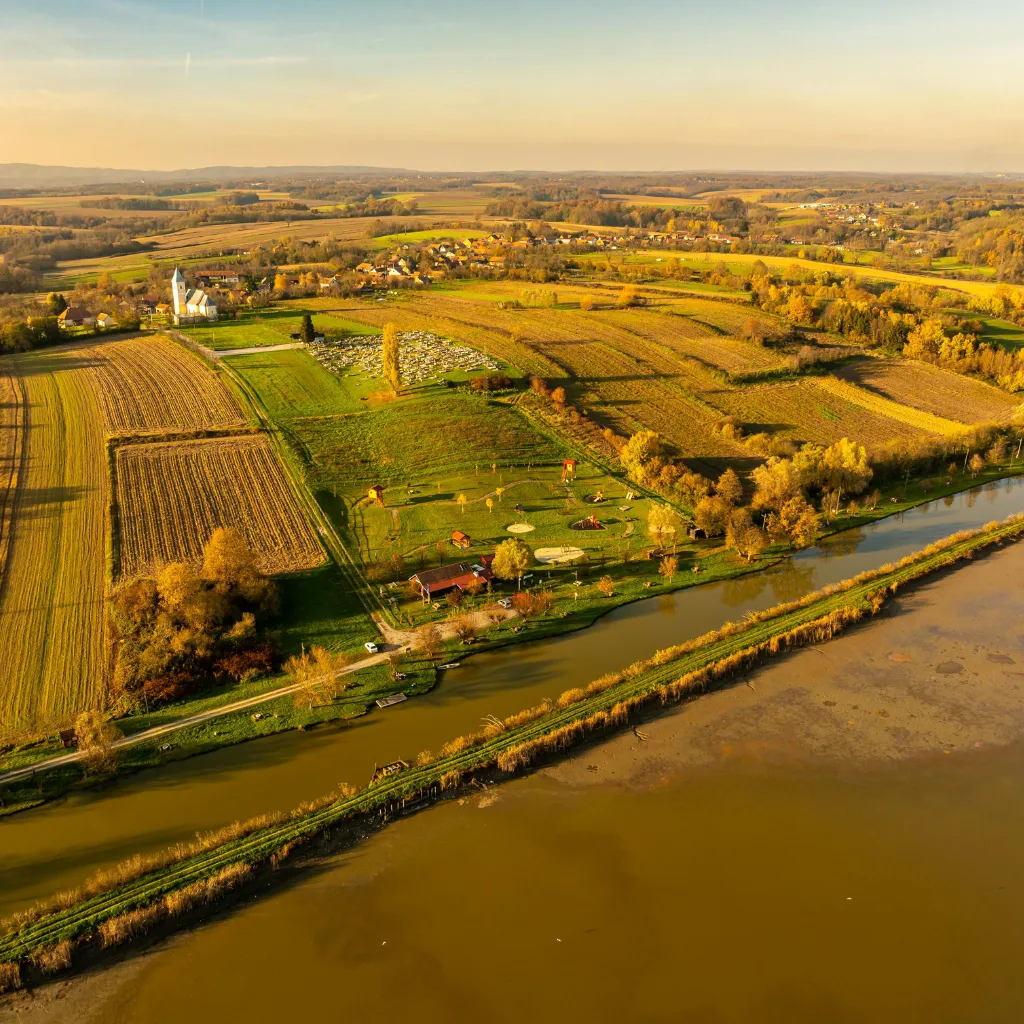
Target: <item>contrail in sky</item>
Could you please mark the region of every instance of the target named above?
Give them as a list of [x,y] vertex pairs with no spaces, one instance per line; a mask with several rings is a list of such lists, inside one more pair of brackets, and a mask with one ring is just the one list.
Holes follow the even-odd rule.
[[190,73],[191,53],[187,51],[185,65],[185,69],[186,77],[189,77]]

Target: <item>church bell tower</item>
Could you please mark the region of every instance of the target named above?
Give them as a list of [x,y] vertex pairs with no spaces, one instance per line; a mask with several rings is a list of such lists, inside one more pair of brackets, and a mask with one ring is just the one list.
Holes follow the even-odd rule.
[[174,313],[176,317],[185,315],[186,311],[186,286],[185,281],[177,266],[171,279],[171,288],[172,292]]

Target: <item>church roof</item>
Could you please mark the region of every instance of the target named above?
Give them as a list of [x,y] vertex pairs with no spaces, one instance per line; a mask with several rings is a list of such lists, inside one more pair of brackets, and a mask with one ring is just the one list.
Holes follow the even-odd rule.
[[171,279],[171,284],[183,283],[184,279],[179,269],[176,266]]
[[214,305],[210,297],[201,289],[191,289],[186,292],[185,300],[187,305],[201,307]]

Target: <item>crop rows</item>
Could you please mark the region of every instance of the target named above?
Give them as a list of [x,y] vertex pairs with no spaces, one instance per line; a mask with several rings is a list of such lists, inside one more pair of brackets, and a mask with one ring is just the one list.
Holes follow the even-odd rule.
[[593,732],[623,723],[632,709],[653,701],[671,703],[701,690],[706,683],[752,664],[757,656],[824,639],[876,607],[886,591],[972,555],[977,550],[1024,533],[1024,521],[1018,518],[971,534],[955,536],[893,566],[887,566],[801,600],[669,650],[582,690],[566,692],[558,701],[505,720],[475,736],[450,743],[439,759],[385,778],[357,792],[252,831],[236,830],[222,844],[189,854],[102,891],[89,891],[76,901],[24,918],[20,926],[0,939],[0,963],[13,964],[61,942],[78,939],[120,915],[160,904],[165,897],[237,866],[257,864],[355,815],[398,809],[407,801],[457,785],[467,774],[496,764],[507,772],[529,762],[534,753],[561,750]]
[[846,380],[831,376],[826,376],[815,379],[821,389],[853,404],[903,425],[907,425],[918,430],[946,436],[952,436],[963,432],[963,424],[939,417],[932,413],[901,404],[871,391],[860,388]]
[[23,397],[23,387],[20,380],[14,372],[12,363],[8,360],[0,366],[0,595],[10,541],[13,510],[19,477],[24,436],[24,418],[26,409]]
[[601,419],[611,421],[621,433],[628,434],[642,426],[653,430],[676,445],[683,454],[696,457],[730,457],[742,453],[742,448],[712,431],[716,415],[687,396],[684,386],[676,385],[669,374],[599,341],[586,342],[537,343],[538,349],[563,366],[576,380],[576,388],[584,394],[579,403],[597,411]]
[[270,442],[263,434],[232,438],[133,445],[119,447],[116,457],[117,496],[121,522],[120,574],[125,578],[152,574],[169,561],[196,561],[201,557],[204,544],[217,526],[238,528],[256,554],[259,567],[268,574],[312,568],[325,560],[322,548],[298,504]]
[[805,378],[795,382],[775,383],[722,392],[716,398],[717,404],[746,424],[748,432],[769,431],[798,441],[830,444],[845,436],[869,447],[885,444],[896,438],[921,438],[929,435],[917,428],[864,408],[820,386],[817,378]]
[[196,357],[163,335],[113,340],[80,351],[80,357],[89,360],[103,408],[108,433],[119,434],[241,426],[245,421],[240,409],[221,380]]
[[[736,335],[717,333],[705,323],[713,323],[712,319],[702,316],[690,320],[690,314],[667,313],[660,315],[628,310],[604,314],[610,322],[654,343],[668,348],[681,356],[694,358],[727,372],[741,372],[763,369],[771,369],[781,365],[778,357],[772,350],[761,347]],[[721,305],[728,309],[725,304],[707,303],[711,306]]]
[[905,360],[870,359],[847,366],[840,375],[854,383],[902,404],[951,420],[967,424],[1004,421],[1018,404],[1015,398],[986,383],[924,363]]
[[81,365],[45,351],[16,356],[14,365],[23,382],[27,412],[23,468],[14,499],[9,548],[0,604],[0,716],[7,726],[30,726],[64,719],[101,701],[107,677],[104,637],[105,556],[108,483],[99,404],[87,372]]

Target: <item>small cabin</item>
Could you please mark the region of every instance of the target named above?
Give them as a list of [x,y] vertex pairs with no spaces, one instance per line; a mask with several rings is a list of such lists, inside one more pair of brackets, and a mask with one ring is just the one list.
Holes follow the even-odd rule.
[[459,530],[452,532],[451,539],[451,543],[456,547],[466,549],[471,548],[471,540],[470,536]]
[[384,506],[384,487],[381,485],[372,485],[368,490],[367,495],[368,499],[372,502]]

